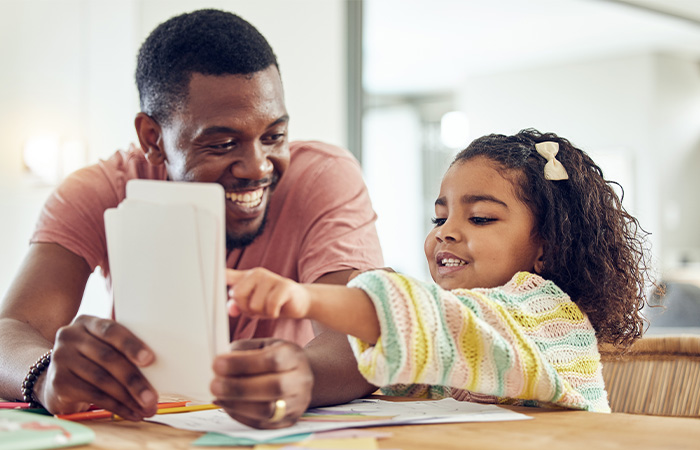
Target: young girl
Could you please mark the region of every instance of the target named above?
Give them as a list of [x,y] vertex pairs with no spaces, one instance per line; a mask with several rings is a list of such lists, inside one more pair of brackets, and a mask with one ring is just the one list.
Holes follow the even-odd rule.
[[525,130],[513,136],[491,135],[479,138],[459,153],[445,174],[435,206],[435,226],[426,238],[425,251],[432,277],[437,284],[423,283],[391,271],[377,270],[358,275],[347,286],[301,285],[261,269],[241,272],[228,271],[230,313],[314,319],[350,336],[362,376],[388,394],[437,398],[447,396],[468,400],[533,404],[549,403],[571,408],[609,412],[598,350],[599,341],[626,346],[642,335],[643,319],[641,315],[647,272],[645,234],[634,217],[628,214],[598,166],[583,152],[555,134]]

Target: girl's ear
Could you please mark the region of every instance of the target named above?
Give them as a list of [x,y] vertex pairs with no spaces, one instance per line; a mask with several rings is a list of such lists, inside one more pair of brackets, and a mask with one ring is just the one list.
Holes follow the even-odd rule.
[[162,164],[167,159],[163,147],[162,130],[159,124],[150,116],[142,112],[136,114],[135,122],[135,126],[139,141],[142,149],[148,162],[155,166]]
[[537,256],[534,265],[534,269],[536,274],[540,274],[543,272],[544,266],[544,253],[546,242],[542,241],[539,247],[537,252]]

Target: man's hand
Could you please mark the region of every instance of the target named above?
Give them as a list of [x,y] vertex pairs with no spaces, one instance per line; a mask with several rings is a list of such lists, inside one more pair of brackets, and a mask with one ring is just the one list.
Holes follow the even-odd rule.
[[227,283],[230,287],[229,296],[233,303],[228,303],[229,315],[236,316],[241,312],[267,318],[277,318],[281,316],[298,319],[307,317],[311,303],[310,294],[305,286],[287,278],[283,277],[263,268],[257,268],[249,270],[237,270],[227,269],[226,274]]
[[[214,403],[222,407],[231,417],[244,424],[257,428],[283,428],[294,424],[309,406],[314,378],[306,355],[302,349],[293,343],[273,338],[234,341],[231,345],[231,352],[217,356],[213,365],[215,377],[211,384],[211,390],[216,399]],[[277,400],[283,400],[286,404],[284,417],[277,421],[271,421]]]
[[51,362],[44,375],[40,377],[35,387],[35,393],[46,409],[55,414],[67,414],[86,410],[91,403],[108,410],[126,419],[137,421],[156,414],[158,395],[138,368],[151,364],[155,358],[153,352],[126,328],[113,321],[90,316],[79,316],[72,324],[60,328],[56,336]]

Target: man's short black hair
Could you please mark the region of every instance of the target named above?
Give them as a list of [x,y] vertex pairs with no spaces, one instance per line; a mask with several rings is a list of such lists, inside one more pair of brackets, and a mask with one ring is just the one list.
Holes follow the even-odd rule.
[[141,110],[163,125],[170,120],[172,114],[187,98],[189,81],[193,73],[208,75],[251,74],[266,69],[273,64],[278,67],[276,56],[266,40],[255,27],[235,14],[213,9],[204,9],[176,16],[157,26],[141,46],[137,59],[136,81],[139,92]]

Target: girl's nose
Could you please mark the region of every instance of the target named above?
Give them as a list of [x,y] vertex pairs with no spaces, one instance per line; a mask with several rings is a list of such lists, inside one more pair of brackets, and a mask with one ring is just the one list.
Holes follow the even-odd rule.
[[447,219],[438,229],[435,236],[438,241],[443,242],[456,242],[462,239],[462,233],[460,229],[454,221]]

